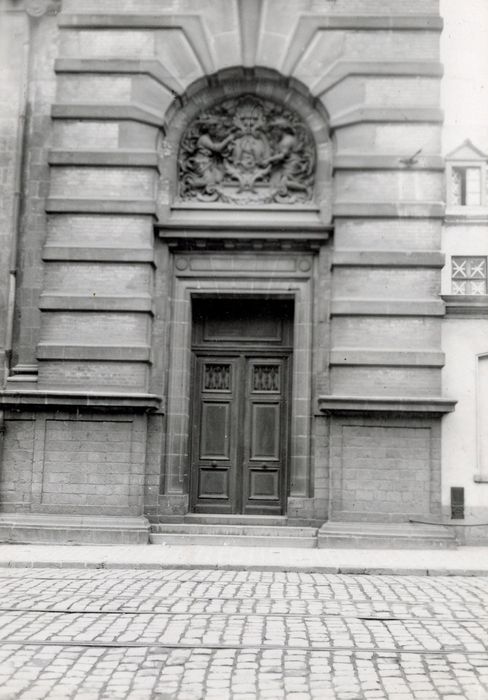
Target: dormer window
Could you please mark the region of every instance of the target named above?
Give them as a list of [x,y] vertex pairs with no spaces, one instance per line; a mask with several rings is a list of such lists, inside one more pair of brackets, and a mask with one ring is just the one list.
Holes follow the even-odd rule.
[[480,212],[475,210],[487,206],[486,181],[486,175],[488,160],[488,155],[477,148],[467,139],[464,143],[446,157],[446,181],[447,185],[446,200],[449,214],[465,216],[478,216]]
[[482,180],[480,167],[452,167],[452,204],[459,206],[479,206],[482,204],[481,197],[481,182]]

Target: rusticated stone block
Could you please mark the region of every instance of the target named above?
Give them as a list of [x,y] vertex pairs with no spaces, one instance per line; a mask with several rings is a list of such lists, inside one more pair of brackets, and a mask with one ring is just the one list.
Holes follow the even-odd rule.
[[[150,329],[150,319],[146,314],[134,313],[116,313],[98,312],[95,317],[90,312],[45,312],[43,316],[43,322],[41,334],[41,342],[71,345],[79,344],[144,345],[148,340]],[[100,333],[103,327],[103,335]]]
[[138,440],[132,417],[122,420],[94,420],[88,418],[66,419],[48,419],[45,423],[44,447],[40,501],[41,508],[47,506],[72,507],[74,512],[82,512],[85,507],[99,506],[99,512],[103,513],[104,509],[128,510],[134,500],[140,503],[142,496],[142,484],[135,474],[142,457],[134,449],[134,444]]
[[0,500],[2,504],[2,510],[14,511],[28,509],[31,499],[31,491],[34,444],[34,431],[35,423],[31,418],[6,420],[3,440],[2,461],[0,472]]
[[143,363],[127,362],[110,362],[94,361],[78,362],[70,360],[61,360],[57,361],[42,361],[39,370],[39,385],[57,388],[68,388],[110,390],[123,392],[132,391],[138,392],[146,390],[147,378],[147,369]]
[[110,198],[149,199],[154,195],[155,187],[154,174],[152,170],[147,168],[123,168],[57,167],[52,169],[51,178],[50,197],[55,198],[68,198],[72,197],[95,198]]
[[339,395],[354,396],[439,396],[441,392],[441,379],[439,369],[426,367],[387,367],[335,366],[331,370],[332,393]]

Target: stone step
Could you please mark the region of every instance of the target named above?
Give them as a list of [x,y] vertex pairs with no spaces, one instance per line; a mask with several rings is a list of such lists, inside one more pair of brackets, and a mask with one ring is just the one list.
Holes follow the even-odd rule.
[[315,537],[317,533],[317,528],[311,527],[287,527],[279,526],[238,524],[232,523],[212,524],[208,523],[204,524],[182,522],[184,523],[167,523],[153,524],[151,527],[151,534],[180,535],[203,535],[241,537],[246,537],[250,536],[267,538],[271,537],[280,538],[306,538]]
[[226,516],[214,517],[199,516],[203,522],[188,522],[178,523],[165,523],[151,525],[150,544],[203,545],[256,547],[282,547],[315,548],[317,544],[317,529],[313,527],[284,527],[284,521],[278,520],[281,524],[269,524],[277,518],[264,519],[270,516],[259,517],[237,516]]
[[354,522],[327,522],[318,530],[318,548],[396,549],[430,549],[457,548],[457,542],[454,534],[450,528],[439,525],[426,525],[410,523],[376,523]]
[[2,513],[0,517],[0,542],[16,544],[127,544],[147,544],[149,539],[149,522],[145,517],[117,516],[86,516],[26,513]]
[[207,525],[227,525],[231,524],[236,525],[251,525],[276,526],[286,527],[288,520],[286,516],[255,515],[231,514],[233,515],[212,514],[190,513],[183,516],[183,522],[191,524],[192,523]]
[[186,545],[255,547],[304,548],[316,548],[317,544],[317,538],[315,533],[308,537],[304,536],[270,535],[236,534],[219,534],[210,532],[203,534],[195,533],[153,532],[150,535],[150,543],[156,545]]

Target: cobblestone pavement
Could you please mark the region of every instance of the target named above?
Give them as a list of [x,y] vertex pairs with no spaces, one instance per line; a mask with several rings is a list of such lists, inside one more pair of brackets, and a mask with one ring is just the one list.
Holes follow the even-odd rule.
[[150,570],[3,569],[0,573],[0,698],[33,700],[47,698],[167,700],[252,700],[259,698],[366,700],[488,700],[488,579],[471,577],[347,576],[321,574],[200,570]]

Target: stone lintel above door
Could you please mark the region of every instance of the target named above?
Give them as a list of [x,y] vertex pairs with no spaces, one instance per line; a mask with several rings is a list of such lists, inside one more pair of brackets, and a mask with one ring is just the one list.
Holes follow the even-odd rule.
[[257,209],[214,209],[194,207],[173,207],[170,216],[166,221],[156,224],[155,228],[160,238],[174,248],[190,249],[247,248],[258,250],[264,248],[280,249],[315,250],[329,239],[333,229],[331,225],[324,224],[317,209],[310,207],[278,207],[264,211]]

